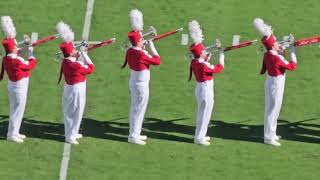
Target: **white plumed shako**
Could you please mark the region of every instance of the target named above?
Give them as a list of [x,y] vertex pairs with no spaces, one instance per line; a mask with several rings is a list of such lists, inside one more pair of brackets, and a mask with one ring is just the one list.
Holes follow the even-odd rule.
[[132,10],[131,10],[129,14],[130,22],[131,26],[133,31],[142,31],[143,29],[143,15],[139,10],[135,9],[134,9]]
[[202,31],[199,24],[196,20],[192,20],[194,21],[189,22],[188,26],[190,35],[194,43],[202,43],[203,39],[203,36]]
[[57,31],[61,36],[63,40],[63,41],[68,42],[72,42],[74,39],[74,33],[70,27],[70,26],[61,21],[56,25],[56,29]]
[[264,21],[260,18],[255,18],[253,24],[255,28],[259,31],[260,34],[261,32],[261,35],[269,37],[273,32],[272,31],[272,27],[264,23]]
[[16,30],[12,20],[10,16],[2,16],[1,19],[1,25],[2,29],[6,36],[6,37],[14,39],[16,36]]

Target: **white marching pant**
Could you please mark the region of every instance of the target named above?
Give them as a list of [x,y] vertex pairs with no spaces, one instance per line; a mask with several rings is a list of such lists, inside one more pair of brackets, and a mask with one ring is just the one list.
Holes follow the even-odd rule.
[[149,70],[139,72],[135,71],[131,71],[131,75],[130,79],[129,84],[131,95],[131,100],[130,115],[129,120],[130,118],[130,126],[129,137],[133,138],[137,138],[139,137],[141,133],[142,125],[147,106],[149,97],[149,82],[150,74]]
[[195,95],[197,100],[197,118],[196,122],[195,139],[199,140],[203,139],[206,135],[212,112],[214,104],[214,89],[213,91],[214,84],[213,80],[209,80],[211,81],[200,82],[202,83],[197,83],[195,91]]
[[85,106],[86,98],[86,82],[82,82],[74,85],[69,85],[65,83],[64,85],[63,102],[64,125],[65,129],[65,138],[68,139],[72,140],[76,140],[76,137],[79,132],[81,122]]
[[27,99],[27,95],[28,89],[29,78],[24,78],[16,82],[14,82],[9,80],[8,83],[8,88],[10,108],[10,113],[8,130],[7,135],[8,137],[17,136],[19,133],[20,128],[24,113]]
[[266,80],[265,83],[265,103],[264,124],[264,138],[268,140],[272,140],[276,137],[277,121],[278,118],[280,113],[283,97],[285,84],[285,75],[282,75],[274,77],[268,75]]

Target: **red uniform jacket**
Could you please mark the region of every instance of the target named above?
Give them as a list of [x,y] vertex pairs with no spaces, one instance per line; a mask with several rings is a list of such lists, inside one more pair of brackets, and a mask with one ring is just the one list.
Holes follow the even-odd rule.
[[30,76],[30,72],[28,72],[36,67],[36,61],[35,57],[29,57],[29,61],[25,61],[22,57],[18,56],[15,54],[8,54],[8,55],[3,57],[2,68],[0,76],[0,80],[2,80],[3,76],[4,70],[7,72],[9,80],[15,82],[20,80],[23,78],[29,77]]
[[197,82],[203,82],[214,79],[213,78],[213,74],[217,74],[221,72],[222,71],[224,67],[222,64],[212,65],[209,63],[200,58],[198,59],[193,59],[191,63],[190,70],[190,74],[189,79],[190,81],[192,76],[192,72],[193,72],[196,78]]
[[62,72],[65,78],[65,82],[69,85],[73,85],[78,83],[83,82],[86,80],[86,76],[87,74],[91,74],[94,70],[95,68],[93,64],[83,65],[85,64],[80,61],[77,61],[75,57],[66,57],[68,58],[64,58],[61,67],[61,74]]
[[128,62],[130,69],[134,70],[135,71],[142,71],[149,68],[150,65],[160,65],[160,56],[156,55],[152,56],[148,54],[148,52],[143,50],[143,49],[137,47],[133,47],[129,49],[128,49],[126,54],[126,58],[124,63],[122,67],[123,68],[125,67]]
[[285,70],[289,70],[292,71],[296,69],[296,63],[293,61],[286,61],[282,55],[280,55],[275,51],[272,50],[270,51],[265,52],[263,62],[262,68],[260,74],[264,74],[267,70],[268,71],[268,75],[275,77],[276,76],[283,75],[285,72]]

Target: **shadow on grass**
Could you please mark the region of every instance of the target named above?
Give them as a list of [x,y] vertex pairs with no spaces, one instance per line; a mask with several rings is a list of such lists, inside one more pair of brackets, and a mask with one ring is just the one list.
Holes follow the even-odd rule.
[[[59,123],[56,123],[41,121],[25,118],[24,117],[21,127],[20,132],[27,135],[29,137],[42,139],[53,140],[57,141],[64,142],[64,125]],[[6,139],[6,135],[8,126],[8,121],[9,117],[0,115],[0,138],[2,139]]]
[[[264,129],[263,125],[251,125],[240,123],[230,123],[218,120],[211,121],[208,132],[208,135],[215,137],[226,139],[245,141],[263,143],[263,133]],[[308,119],[295,122],[290,122],[286,120],[278,120],[277,134],[281,136],[285,140],[296,141],[308,143],[320,143],[320,124],[314,124],[308,122],[318,120],[320,119],[316,119]]]
[[[82,127],[83,131],[82,132],[84,136],[113,140],[127,142],[127,139],[129,131],[129,123],[125,122],[117,122],[117,120],[113,120],[105,121],[99,121],[89,118],[84,118],[83,120]],[[173,120],[163,121],[159,124],[160,129],[151,128],[158,126],[154,122],[149,119],[151,118],[146,118],[145,122],[143,125],[144,128],[142,134],[146,135],[150,138],[157,139],[182,142],[190,143],[194,142],[192,138],[188,138],[181,136],[173,135],[161,130],[167,127],[172,122],[181,120],[185,120],[186,118],[175,119]],[[118,120],[123,119],[129,119],[127,118],[120,118]],[[173,128],[178,126],[174,126]]]
[[[149,138],[189,143],[193,143],[193,137],[195,128],[194,126],[186,125],[184,121],[191,118],[180,118],[169,120],[165,120],[154,118],[145,118],[145,121],[143,125],[143,134],[146,134]],[[259,143],[263,143],[263,125],[251,125],[247,122],[230,123],[219,120],[212,120],[209,126],[208,133],[209,136],[223,139],[245,141]],[[125,117],[116,119],[102,121],[89,118],[83,118],[80,132],[86,137],[105,139],[122,142],[126,142],[129,130],[129,124],[126,122],[119,122],[119,120],[124,120],[129,119]],[[290,122],[286,120],[278,120],[278,134],[282,136],[283,139],[308,143],[320,143],[320,124],[313,124],[309,121],[315,121],[320,119],[308,119],[295,122]],[[53,123],[25,118],[21,127],[21,132],[30,137],[64,142],[64,128],[63,123]],[[8,125],[8,116],[4,116],[0,115],[0,139],[5,139]]]
[[[126,122],[118,122],[118,120],[125,119],[129,118],[121,118],[103,121],[99,121],[94,119],[88,118],[83,118],[80,131],[85,137],[90,137],[104,139],[112,140],[116,141],[127,142],[127,138],[129,130],[129,124]],[[64,123],[57,123],[41,121],[36,120],[27,118],[24,118],[22,123],[20,132],[27,135],[29,137],[42,139],[53,140],[61,142],[64,142]],[[191,143],[193,139],[168,134],[161,132],[157,132],[149,131],[145,133],[151,138],[167,140],[172,141],[187,142]],[[0,139],[5,140],[6,136],[8,124],[8,116],[0,115]],[[150,123],[146,122],[145,124],[147,125]]]
[[[211,120],[208,130],[207,135],[214,137],[231,140],[235,140],[252,142],[261,143],[263,142],[263,133],[264,129],[263,125],[250,125],[248,121],[244,122],[235,123],[231,123],[220,120]],[[278,126],[277,133],[282,136],[282,139],[310,143],[320,143],[320,124],[313,124],[308,121],[313,121],[320,120],[314,118],[312,119],[308,119],[295,122],[290,122],[286,120],[278,120]],[[194,135],[195,128],[194,126],[179,124],[175,121],[181,121],[187,119],[187,118],[171,120],[163,120],[155,118],[146,118],[146,122],[143,126],[145,130],[149,130],[146,132],[163,132],[168,133],[173,132],[183,134]]]

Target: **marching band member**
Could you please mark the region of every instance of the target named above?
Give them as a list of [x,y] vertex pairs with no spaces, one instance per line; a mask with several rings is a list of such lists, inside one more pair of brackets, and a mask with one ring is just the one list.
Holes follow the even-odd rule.
[[[213,75],[221,72],[224,68],[224,55],[223,51],[220,52],[219,59],[219,64],[215,65],[211,65],[208,61],[210,61],[211,53],[206,52],[204,45],[202,44],[203,38],[202,31],[197,21],[194,20],[189,23],[189,31],[190,35],[194,42],[190,47],[189,51],[190,50],[194,57],[191,62],[189,80],[190,81],[192,77],[192,71],[194,74],[197,82],[195,90],[195,94],[197,101],[198,106],[197,111],[196,129],[195,132],[194,143],[201,145],[208,146],[210,145],[210,137],[206,135],[212,112],[214,104],[214,88]],[[220,43],[218,40],[215,45],[220,48]]]
[[[285,70],[289,70],[292,71],[296,69],[297,63],[297,59],[295,54],[295,50],[294,46],[291,46],[290,51],[291,57],[291,61],[287,61],[283,56],[278,53],[281,51],[280,43],[276,42],[276,38],[273,34],[271,27],[264,23],[263,19],[257,18],[254,21],[254,26],[263,36],[261,40],[267,51],[264,54],[263,62],[262,67],[260,74],[265,74],[267,71],[267,77],[265,83],[265,102],[264,125],[264,143],[269,144],[275,146],[281,146],[279,141],[280,137],[276,134],[277,122],[281,108],[283,98],[285,83]],[[293,41],[293,37],[291,34],[291,41]]]
[[63,100],[64,125],[65,127],[65,139],[67,143],[74,144],[78,144],[77,138],[78,139],[82,138],[82,136],[79,132],[81,122],[85,106],[86,96],[86,75],[91,74],[94,70],[94,65],[89,57],[85,51],[85,48],[80,50],[80,53],[76,50],[73,42],[74,38],[74,34],[68,25],[62,22],[59,22],[56,27],[57,31],[61,35],[64,42],[60,43],[60,48],[63,53],[64,57],[61,67],[60,77],[59,82],[63,73],[65,81],[64,85]]
[[28,72],[36,67],[36,59],[33,55],[33,48],[31,47],[28,48],[29,53],[27,61],[18,55],[18,46],[17,42],[15,38],[16,34],[16,30],[11,18],[12,17],[6,16],[1,16],[1,26],[6,36],[2,43],[6,53],[6,56],[3,57],[2,66],[0,77],[0,81],[3,79],[4,71],[5,70],[8,76],[8,87],[10,108],[9,123],[7,135],[7,140],[9,140],[18,143],[23,143],[26,136],[19,133],[20,128],[26,104],[30,72]]
[[126,57],[124,64],[122,67],[123,68],[128,64],[130,68],[131,73],[130,77],[129,84],[131,95],[130,122],[130,129],[129,133],[128,142],[131,143],[141,145],[145,145],[146,143],[147,136],[141,135],[141,130],[145,112],[147,107],[149,96],[150,65],[160,65],[160,57],[152,41],[148,41],[147,45],[149,46],[152,56],[144,49],[144,41],[142,33],[143,27],[143,17],[142,13],[138,10],[134,9],[135,10],[131,10],[129,15],[132,28],[132,31],[128,32],[128,37],[132,45],[132,47],[127,50]]

